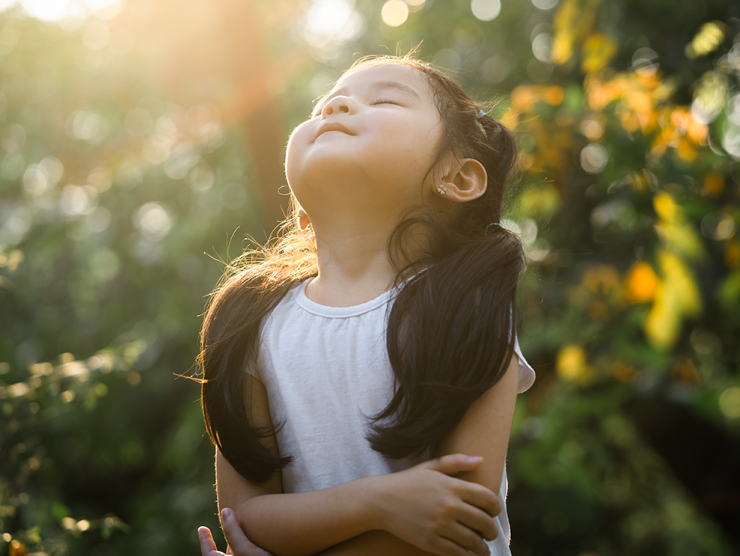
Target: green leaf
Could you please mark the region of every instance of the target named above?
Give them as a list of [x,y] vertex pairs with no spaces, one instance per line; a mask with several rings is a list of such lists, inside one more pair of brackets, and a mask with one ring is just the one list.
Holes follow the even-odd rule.
[[53,515],[57,521],[61,521],[64,518],[69,516],[70,512],[69,508],[62,503],[58,501],[53,503],[52,511]]

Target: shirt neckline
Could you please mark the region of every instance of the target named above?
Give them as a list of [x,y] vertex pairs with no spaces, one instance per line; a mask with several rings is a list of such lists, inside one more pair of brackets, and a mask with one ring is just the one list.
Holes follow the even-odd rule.
[[336,307],[323,305],[310,300],[306,295],[305,291],[307,284],[314,278],[309,278],[298,285],[296,296],[296,303],[302,308],[308,312],[318,316],[329,318],[344,318],[362,315],[378,308],[388,303],[398,292],[398,288],[392,288],[373,299],[364,303],[347,307]]

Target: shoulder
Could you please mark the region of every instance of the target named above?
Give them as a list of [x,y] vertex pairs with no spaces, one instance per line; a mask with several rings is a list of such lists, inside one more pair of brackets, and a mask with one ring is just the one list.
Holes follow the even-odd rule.
[[283,319],[288,319],[293,311],[297,310],[300,293],[305,287],[307,281],[302,281],[294,284],[266,315],[261,324],[261,330],[263,334],[266,327],[275,320],[279,321]]
[[521,393],[529,389],[534,383],[536,376],[533,368],[526,359],[523,354],[519,345],[518,336],[515,336],[515,347],[514,345],[515,354],[518,360],[518,393]]
[[[287,326],[295,320],[294,315],[297,308],[296,298],[301,288],[305,286],[305,281],[295,283],[265,316],[260,321],[258,355],[256,360],[247,362],[245,372],[261,381],[265,380],[263,369],[267,366],[269,368],[265,359],[276,339],[276,335],[284,334]],[[290,334],[294,333],[293,329],[286,331]]]

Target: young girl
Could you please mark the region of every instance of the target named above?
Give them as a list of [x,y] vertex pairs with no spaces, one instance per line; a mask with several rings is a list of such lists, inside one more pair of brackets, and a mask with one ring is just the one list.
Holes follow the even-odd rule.
[[[509,528],[505,507],[506,485],[504,464],[516,395],[530,386],[535,374],[520,353],[516,337],[515,289],[525,266],[520,240],[499,224],[507,177],[516,160],[513,134],[474,104],[455,81],[424,63],[406,58],[363,59],[350,68],[317,106],[312,117],[294,130],[287,146],[286,173],[296,207],[279,240],[263,251],[242,255],[213,296],[202,332],[202,403],[207,430],[216,446],[217,499],[227,526],[239,523],[243,554],[310,555],[314,554],[465,555],[508,554]],[[217,553],[206,531],[204,552]]]

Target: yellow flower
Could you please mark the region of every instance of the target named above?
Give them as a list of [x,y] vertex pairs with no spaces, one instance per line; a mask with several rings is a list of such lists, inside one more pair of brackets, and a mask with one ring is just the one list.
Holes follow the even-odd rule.
[[605,35],[600,33],[594,33],[588,37],[584,45],[584,52],[582,64],[583,71],[587,73],[599,70],[606,66],[617,53],[617,45],[612,39]]
[[512,109],[515,113],[523,111],[531,110],[538,101],[543,101],[554,106],[560,105],[564,99],[564,92],[562,87],[554,85],[523,85],[515,88],[512,92]]
[[655,211],[661,219],[671,222],[676,220],[680,213],[678,206],[670,195],[664,191],[655,196],[653,202]]
[[714,51],[717,47],[721,45],[725,38],[725,31],[723,22],[708,22],[703,24],[690,43],[686,46],[685,51],[686,56],[691,59],[706,55]]
[[654,197],[654,208],[659,217],[659,221],[655,226],[656,232],[662,240],[664,245],[676,252],[691,258],[696,258],[702,255],[704,251],[703,243],[692,225],[688,223],[681,208],[667,192],[661,192]]
[[662,249],[658,254],[659,263],[663,280],[656,291],[654,304],[645,321],[644,326],[645,332],[651,344],[662,349],[667,349],[673,346],[679,335],[683,318],[697,315],[701,310],[701,295],[689,270],[677,256]]
[[681,321],[680,316],[680,312],[676,303],[674,292],[661,284],[657,289],[654,303],[648,315],[644,324],[645,332],[650,343],[654,346],[663,349],[667,349],[673,346],[677,338],[680,328]]
[[554,34],[552,58],[556,64],[561,65],[565,63],[572,57],[575,45],[583,40],[593,29],[597,6],[600,0],[564,0],[554,19]]
[[695,160],[698,154],[697,150],[690,142],[683,138],[680,139],[676,148],[676,152],[680,158],[688,162],[691,162]]
[[655,297],[657,289],[660,284],[660,280],[650,265],[643,261],[638,261],[631,267],[626,280],[626,299],[632,303],[644,303],[650,301]]
[[674,290],[678,299],[677,303],[682,313],[688,316],[696,316],[701,310],[701,295],[690,271],[678,257],[670,252],[661,250],[658,254],[658,258],[664,278],[665,284],[672,290]]
[[703,254],[704,248],[701,240],[691,225],[683,223],[671,222],[661,222],[655,225],[656,232],[666,246],[678,253],[680,253],[692,259],[697,258]]
[[569,344],[562,347],[557,355],[556,366],[557,375],[562,379],[569,382],[580,383],[585,383],[590,381],[593,376],[593,369],[587,365],[586,354],[582,347],[575,344]]

